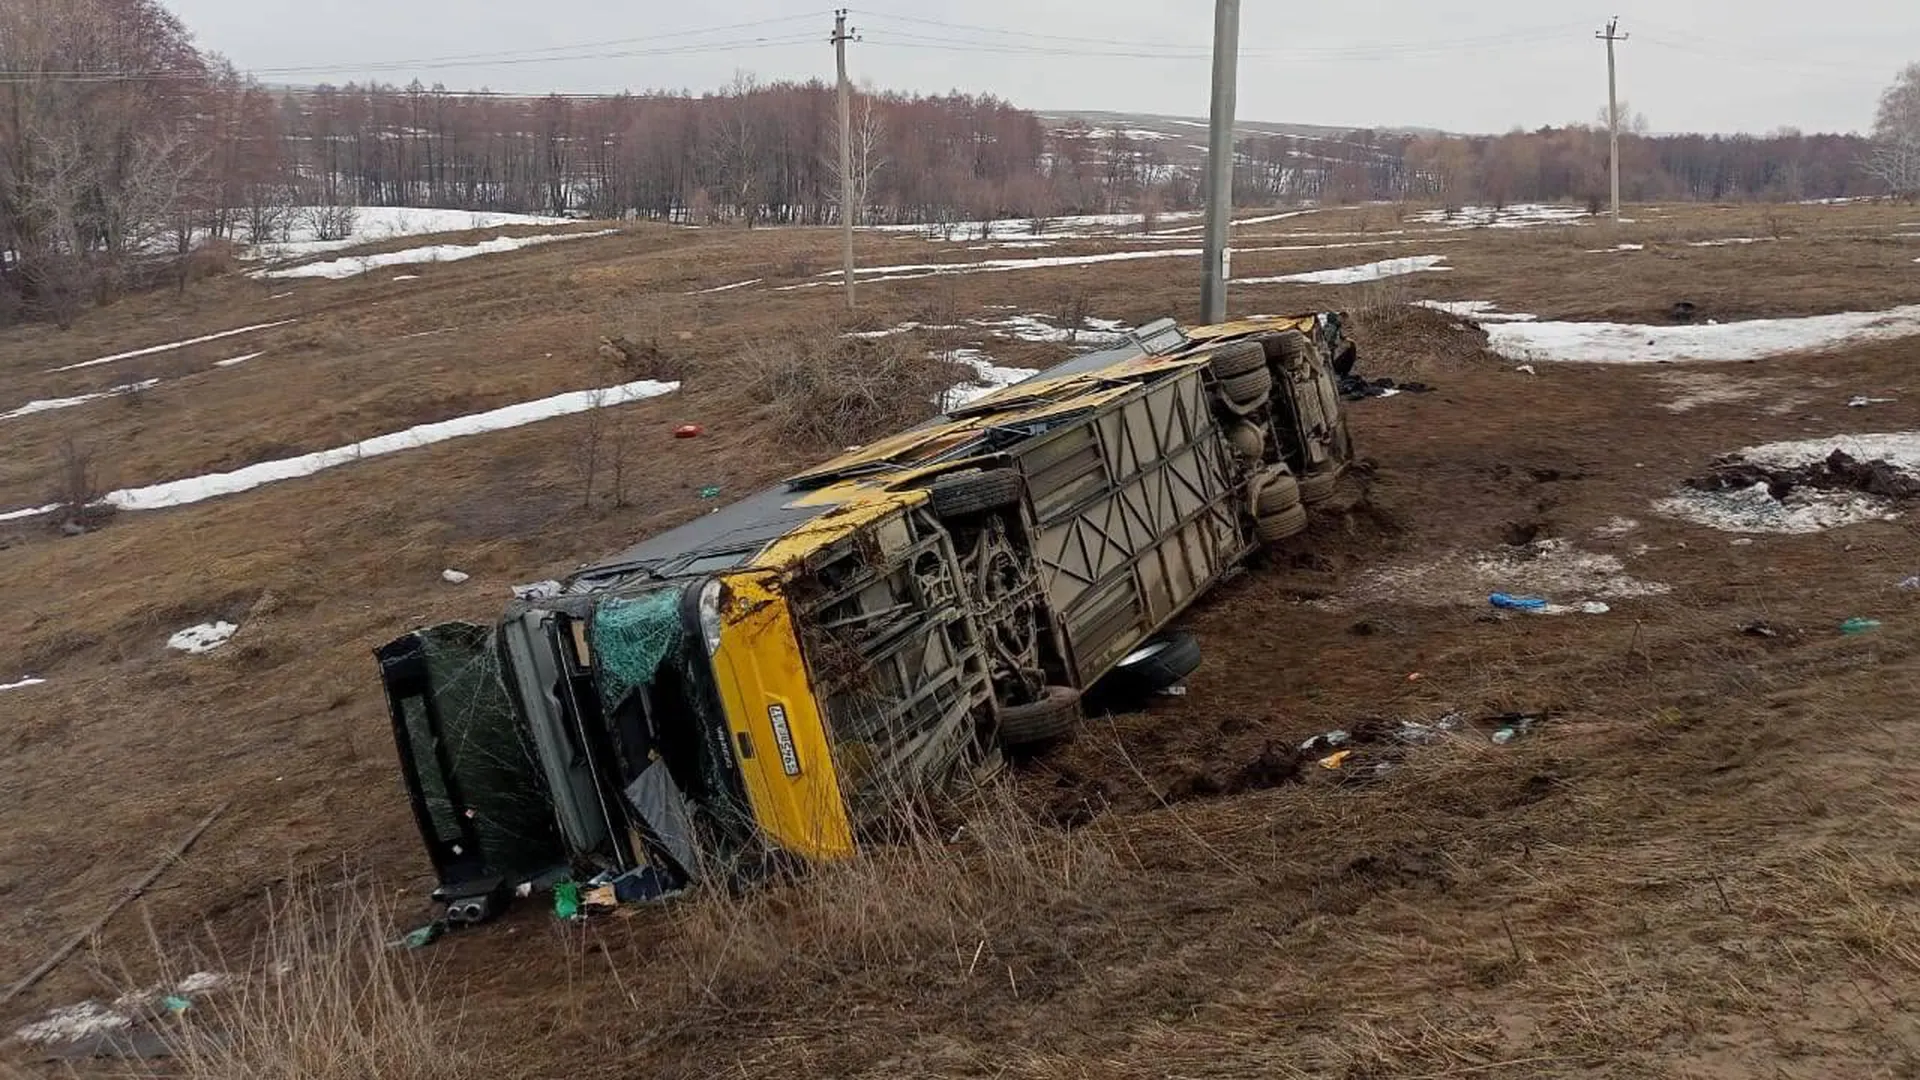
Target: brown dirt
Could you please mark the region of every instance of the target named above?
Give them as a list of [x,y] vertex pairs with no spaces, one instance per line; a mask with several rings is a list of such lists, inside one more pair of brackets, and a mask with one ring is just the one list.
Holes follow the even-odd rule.
[[[1034,859],[1070,843],[1102,855],[1090,885],[1031,892],[961,923],[869,936],[758,968],[672,910],[570,931],[534,910],[429,950],[435,988],[464,1003],[463,1035],[493,1075],[1166,1076],[1901,1076],[1920,1070],[1920,880],[1909,857],[1920,774],[1911,714],[1920,607],[1892,584],[1920,569],[1920,538],[1905,520],[1748,544],[1653,515],[1647,504],[1741,445],[1841,431],[1920,430],[1909,340],[1707,371],[1764,376],[1806,391],[1806,405],[1773,413],[1762,399],[1710,402],[1676,416],[1661,370],[1542,365],[1538,378],[1512,373],[1451,319],[1378,311],[1359,320],[1365,372],[1431,382],[1438,390],[1351,405],[1367,470],[1295,548],[1227,584],[1187,619],[1208,652],[1186,695],[1092,722],[1081,741],[1016,771],[1007,784],[1035,822]],[[0,507],[44,500],[68,435],[92,444],[120,485],[184,477],[617,378],[594,352],[602,334],[659,339],[689,370],[684,393],[616,411],[643,468],[619,507],[580,490],[580,416],[394,455],[174,511],[121,514],[99,532],[68,540],[33,522],[0,523],[0,577],[16,600],[10,660],[49,684],[0,694],[0,971],[8,982],[81,924],[217,801],[234,807],[150,896],[4,1017],[8,1024],[103,990],[101,971],[148,955],[140,911],[170,946],[216,938],[238,958],[261,927],[264,888],[294,876],[344,874],[401,896],[409,914],[429,881],[399,784],[369,649],[423,621],[495,615],[511,583],[539,579],[705,511],[702,486],[742,495],[811,460],[745,423],[719,370],[748,342],[1007,304],[1044,313],[1077,296],[1094,314],[1133,321],[1192,309],[1198,261],[1174,259],[870,284],[858,323],[841,323],[834,290],[687,292],[833,261],[832,234],[638,228],[613,236],[345,282],[260,283],[228,278],[90,313],[69,335],[37,327],[0,336],[1,406],[170,373],[182,376],[142,397],[1,422]],[[1488,300],[1545,316],[1661,319],[1678,298],[1721,320],[1920,303],[1920,242],[1884,240],[1898,208],[1643,209],[1617,236],[1650,247],[1613,256],[1609,229],[1438,233],[1454,272],[1401,279],[1411,296]],[[1672,592],[1616,602],[1608,616],[1519,617],[1369,594],[1357,609],[1334,603],[1373,570],[1562,537]],[[862,260],[907,263],[1133,249],[1127,240],[972,253],[911,238],[863,237]],[[296,325],[79,372],[44,374],[54,365],[294,314]],[[1237,313],[1364,305],[1360,289],[1276,285],[1237,290]],[[1407,246],[1236,257],[1244,276],[1346,265],[1429,250]],[[231,646],[203,658],[168,652],[167,634],[211,616],[243,624]],[[1407,228],[1368,208],[1287,220],[1258,234]],[[1334,728],[1362,735],[1362,752],[1332,771],[1294,748]],[[1428,745],[1399,747],[1393,725],[1459,712],[1465,726]],[[1510,746],[1490,744],[1491,717],[1519,711],[1551,717]],[[1684,239],[1755,235],[1772,219],[1784,238],[1736,248],[1683,248]],[[1044,364],[1060,346],[994,343],[1001,363]],[[1854,614],[1884,621],[1876,634],[1842,638],[1836,624]],[[742,909],[753,920],[801,919],[777,901]],[[1868,387],[1898,402],[1847,410],[1846,397]],[[247,366],[206,372],[212,360],[263,349]],[[1623,536],[1595,533],[1623,515],[1641,523]]]

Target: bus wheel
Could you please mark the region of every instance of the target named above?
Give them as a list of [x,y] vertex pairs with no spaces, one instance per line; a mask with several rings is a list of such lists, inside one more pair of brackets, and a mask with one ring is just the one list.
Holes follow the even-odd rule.
[[1024,705],[1004,707],[1000,710],[999,738],[1002,744],[1009,747],[1028,747],[1063,741],[1071,736],[1080,716],[1079,691],[1071,687],[1047,686],[1038,701]]

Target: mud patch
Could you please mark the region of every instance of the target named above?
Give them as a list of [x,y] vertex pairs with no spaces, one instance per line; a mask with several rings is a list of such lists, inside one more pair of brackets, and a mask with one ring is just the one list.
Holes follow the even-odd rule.
[[1399,603],[1420,606],[1485,606],[1492,592],[1543,596],[1557,605],[1653,597],[1670,593],[1670,585],[1633,578],[1617,556],[1585,552],[1562,539],[1540,539],[1494,552],[1450,554],[1434,560],[1396,564],[1375,570],[1346,592],[1314,602],[1315,606],[1334,611],[1387,603]]

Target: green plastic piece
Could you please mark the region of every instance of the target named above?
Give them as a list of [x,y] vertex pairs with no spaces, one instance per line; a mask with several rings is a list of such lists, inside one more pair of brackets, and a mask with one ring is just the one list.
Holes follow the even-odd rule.
[[579,885],[570,881],[564,881],[554,885],[554,912],[557,917],[564,920],[570,920],[578,918],[580,911]]

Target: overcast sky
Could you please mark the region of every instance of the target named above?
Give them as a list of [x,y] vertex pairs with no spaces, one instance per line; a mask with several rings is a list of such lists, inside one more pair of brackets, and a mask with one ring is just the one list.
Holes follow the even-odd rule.
[[[765,80],[832,76],[831,7],[794,0],[736,0],[726,5],[635,0],[164,0],[195,32],[201,44],[270,82],[421,81],[461,89],[588,92],[716,88],[745,70]],[[1594,34],[1615,11],[1552,0],[1357,0],[1306,3],[1244,0],[1240,119],[1356,126],[1422,126],[1479,133],[1595,119],[1606,99],[1605,53]],[[853,6],[852,21],[866,39],[850,47],[852,75],[886,90],[990,92],[1027,107],[1206,115],[1213,5],[1204,0],[887,0],[883,7]],[[1655,131],[1865,131],[1878,95],[1905,64],[1920,60],[1920,4],[1907,0],[1830,0],[1817,6],[1774,0],[1639,0],[1616,9],[1631,39],[1620,46],[1620,93]]]

